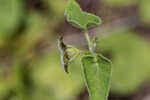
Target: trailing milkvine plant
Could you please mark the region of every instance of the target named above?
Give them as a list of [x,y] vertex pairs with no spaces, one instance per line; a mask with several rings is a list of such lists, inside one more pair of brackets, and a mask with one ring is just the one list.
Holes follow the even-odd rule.
[[81,60],[82,64],[83,71],[88,90],[90,96],[90,100],[107,100],[108,95],[109,91],[110,84],[111,70],[111,63],[108,59],[101,55],[96,53],[95,50],[96,46],[97,38],[95,38],[91,40],[89,36],[88,29],[90,27],[92,27],[101,24],[101,20],[99,17],[89,13],[82,11],[82,10],[79,5],[75,0],[69,0],[65,10],[65,15],[68,22],[77,28],[81,29],[83,32],[87,41],[89,49],[89,51],[87,52],[82,51],[70,45],[66,45],[63,41],[63,37],[60,37],[58,40],[58,46],[61,53],[61,59],[64,70],[68,73],[68,65],[77,55],[82,54]]

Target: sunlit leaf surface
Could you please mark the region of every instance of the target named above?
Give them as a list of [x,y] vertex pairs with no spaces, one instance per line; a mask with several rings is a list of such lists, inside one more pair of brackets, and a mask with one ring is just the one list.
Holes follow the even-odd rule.
[[107,98],[109,90],[110,81],[111,69],[111,62],[107,60],[107,59],[102,56],[97,55],[96,57],[97,61],[98,62],[95,62],[95,58],[91,56],[84,56],[82,59],[83,69],[86,82],[88,87],[90,98],[92,100],[107,100]]
[[69,22],[76,27],[80,28],[81,29],[87,29],[89,27],[97,25],[101,23],[101,21],[99,17],[89,13],[85,12],[83,12],[79,5],[74,1],[76,0],[69,0],[69,1],[66,8],[65,13],[66,18],[67,16],[67,21]]

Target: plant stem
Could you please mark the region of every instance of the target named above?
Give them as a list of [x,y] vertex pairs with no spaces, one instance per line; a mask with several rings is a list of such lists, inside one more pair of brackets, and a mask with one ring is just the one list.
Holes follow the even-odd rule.
[[88,31],[86,30],[85,29],[84,34],[86,39],[88,43],[89,50],[92,52],[91,50],[92,46],[91,48],[91,42]]
[[84,31],[85,37],[88,43],[88,47],[90,52],[95,55],[95,54],[92,42],[91,42],[88,31],[86,30]]
[[97,62],[95,50],[96,49],[92,47],[94,46],[91,45],[93,45],[90,39],[89,35],[88,30],[85,30],[84,33],[86,39],[88,43],[88,46],[89,50],[94,57],[95,59],[94,58],[95,62]]

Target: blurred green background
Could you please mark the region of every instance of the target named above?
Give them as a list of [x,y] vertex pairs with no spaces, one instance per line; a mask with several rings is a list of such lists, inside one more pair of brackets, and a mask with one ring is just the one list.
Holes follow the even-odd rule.
[[[64,15],[64,11],[67,0],[0,0],[0,69],[0,100],[89,100],[87,90],[85,86],[79,57],[73,62],[69,66],[70,73],[66,74],[63,70],[60,63],[60,54],[57,47],[57,39],[59,35],[63,35],[66,43],[72,44],[79,48],[84,50],[87,49],[87,45],[81,30],[75,29],[65,21]],[[98,36],[99,40],[97,46],[97,52],[101,53],[113,61],[113,70],[111,86],[111,91],[109,99],[110,100],[150,100],[150,99],[145,99],[145,94],[150,96],[150,88],[145,91],[149,91],[149,94],[142,89],[150,85],[150,0],[77,0],[83,9],[85,11],[93,13],[101,17],[103,21],[103,24],[95,28],[89,29],[91,37]]]

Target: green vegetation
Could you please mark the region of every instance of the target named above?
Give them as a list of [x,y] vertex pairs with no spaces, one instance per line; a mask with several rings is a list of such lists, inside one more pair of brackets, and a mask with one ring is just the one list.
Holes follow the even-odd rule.
[[[149,5],[150,0],[85,0],[76,0],[77,2],[70,0],[0,0],[0,100],[88,100],[88,96],[89,94],[91,99],[95,99],[99,98],[111,100],[115,97],[119,100],[122,100],[122,96],[131,100],[138,100],[134,97],[142,96],[142,93],[149,97],[144,91],[148,91],[148,88],[144,89],[150,80],[150,65],[149,61],[150,57],[150,16],[150,10]],[[113,62],[111,80],[106,76],[110,74],[110,69],[106,70],[101,67],[109,68],[110,62],[105,57],[109,58]],[[62,53],[62,65],[60,59],[60,52],[57,46],[57,38],[60,36],[64,36],[59,38],[59,46]],[[67,24],[65,20],[65,16],[68,22]],[[68,24],[69,23],[76,27],[73,27]],[[146,98],[144,97],[139,99],[141,100]],[[101,15],[101,19],[97,17]],[[107,96],[109,92],[111,96]],[[105,73],[100,71],[105,70]],[[97,14],[95,16],[91,13]],[[64,70],[69,73],[66,74]],[[64,69],[61,68],[61,64]],[[97,72],[97,74],[92,74]],[[84,37],[86,41],[84,41]]]
[[[85,54],[83,51],[81,52],[78,50],[72,50],[70,51],[74,53],[72,54],[76,54],[73,52],[77,51],[77,53],[79,52],[84,55],[83,56],[81,60],[83,67],[83,71],[85,79],[90,95],[91,100],[107,100],[108,94],[109,92],[111,72],[111,62],[102,56],[98,54],[95,52],[96,42],[97,42],[95,37],[92,42],[90,39],[88,33],[88,27],[94,26],[100,24],[101,22],[100,18],[96,16],[86,12],[82,11],[80,7],[75,0],[69,0],[65,11],[65,15],[67,19],[67,21],[71,23],[74,26],[83,30],[84,33],[88,43],[89,49],[89,54]],[[61,53],[61,56],[62,64],[66,72],[68,72],[68,64],[70,63],[73,56],[70,56],[68,50],[66,49],[71,49],[63,42],[63,38],[61,36],[58,42]]]

